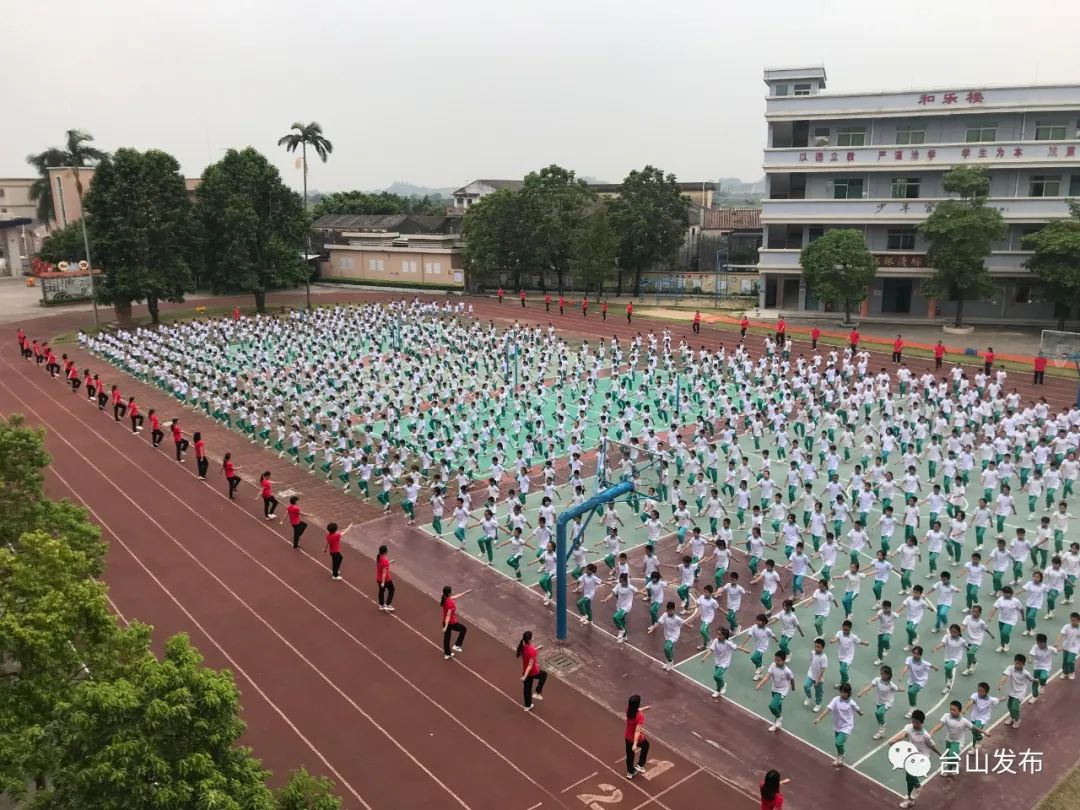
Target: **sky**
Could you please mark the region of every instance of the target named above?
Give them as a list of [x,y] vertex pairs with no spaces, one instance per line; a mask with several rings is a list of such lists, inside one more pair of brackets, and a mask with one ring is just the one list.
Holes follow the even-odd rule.
[[300,189],[301,172],[276,141],[296,121],[319,121],[335,149],[327,164],[310,161],[309,188],[325,191],[383,188],[395,181],[454,188],[477,178],[517,178],[554,162],[600,180],[618,182],[631,170],[651,163],[686,181],[759,177],[765,131],[763,67],[825,65],[829,92],[1080,82],[1080,53],[1071,34],[1080,26],[1080,3],[1063,0],[945,0],[901,2],[821,0],[755,2],[663,0],[416,0],[406,3],[333,0],[305,3],[270,0],[16,0],[3,8],[7,113],[18,112],[0,140],[0,176],[29,176],[25,156],[62,143],[65,129],[87,129],[101,148],[160,148],[176,156],[187,176],[196,176],[229,147],[255,146],[279,167],[286,182]]

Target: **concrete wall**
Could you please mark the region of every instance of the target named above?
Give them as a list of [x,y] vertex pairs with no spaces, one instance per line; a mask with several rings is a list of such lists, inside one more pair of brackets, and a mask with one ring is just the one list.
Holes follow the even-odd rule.
[[445,251],[433,252],[383,249],[344,250],[331,248],[329,261],[323,264],[322,277],[327,280],[342,279],[382,283],[425,284],[436,286],[465,287],[460,254]]

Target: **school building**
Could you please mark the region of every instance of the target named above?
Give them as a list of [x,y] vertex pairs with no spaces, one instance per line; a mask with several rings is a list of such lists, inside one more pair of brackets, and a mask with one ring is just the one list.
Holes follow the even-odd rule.
[[[1038,290],[1024,264],[1031,255],[1022,240],[1051,220],[1069,216],[1065,198],[1080,196],[1080,84],[995,87],[951,86],[884,92],[827,93],[825,68],[765,69],[767,141],[764,156],[767,190],[762,206],[763,246],[759,255],[760,307],[788,311],[832,312],[832,303],[819,300],[805,282],[799,262],[801,249],[832,228],[854,228],[862,231],[880,269],[862,304],[861,316],[902,315],[930,319],[954,316],[956,303],[931,299],[922,292],[922,281],[934,273],[927,261],[927,243],[916,229],[946,196],[942,188],[942,176],[956,164],[985,167],[990,180],[989,205],[1000,209],[1009,229],[985,261],[999,291],[991,300],[965,301],[964,316],[1020,322],[1053,320],[1053,303],[1040,300]],[[1070,318],[1080,318],[1080,302],[1071,302]]]
[[461,218],[448,216],[390,215],[324,215],[313,223],[313,247],[317,245],[321,255],[320,274],[324,280],[389,285],[401,284],[411,286],[423,285],[463,290],[465,282],[460,240]]

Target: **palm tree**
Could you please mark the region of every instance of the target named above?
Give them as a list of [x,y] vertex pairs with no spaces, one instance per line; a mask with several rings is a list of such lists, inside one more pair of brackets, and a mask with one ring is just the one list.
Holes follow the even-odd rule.
[[50,148],[38,154],[27,156],[27,162],[37,170],[39,177],[30,187],[29,193],[31,200],[37,201],[37,218],[47,225],[57,219],[50,181],[48,175],[48,169],[56,167],[70,167],[74,169],[75,180],[81,206],[83,191],[79,169],[92,166],[109,155],[105,152],[88,145],[93,140],[93,136],[82,130],[73,129],[66,132],[65,148]]
[[[309,143],[324,164],[333,150],[332,143],[322,135],[322,126],[317,122],[308,123],[294,122],[289,133],[278,140],[278,146],[285,146],[287,151],[291,153],[300,148],[302,153],[303,183],[303,200],[305,213],[308,209],[308,195],[307,188],[308,166],[306,158],[306,151]],[[311,307],[310,296],[310,272],[305,278],[305,289],[307,308]],[[309,235],[305,260],[310,251],[310,237]]]

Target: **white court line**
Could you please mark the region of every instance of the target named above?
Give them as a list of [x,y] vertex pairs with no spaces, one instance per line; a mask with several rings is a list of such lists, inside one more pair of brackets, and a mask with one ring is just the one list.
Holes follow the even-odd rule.
[[[187,609],[184,605],[143,563],[140,559],[124,541],[61,474],[52,468],[52,472],[61,483],[79,500],[96,521],[110,533],[133,560],[144,572],[168,597],[213,645],[235,670],[243,677],[299,738],[320,760],[328,770],[366,809],[373,810],[352,785],[334,767],[327,758],[297,727],[288,716],[262,689],[240,664],[234,660],[216,639]],[[117,610],[118,615],[127,623],[122,614]]]
[[582,778],[563,789],[560,793],[564,794],[574,788],[586,781],[597,775],[598,772],[595,771]]
[[638,810],[651,804],[658,803],[659,798],[674,789],[703,771],[702,767],[698,767],[690,773],[648,799],[635,806],[632,810]]
[[[483,738],[470,728],[455,717],[437,702],[432,699],[395,669],[388,664],[380,657],[374,654],[370,649],[324,612],[282,579],[272,570],[240,544],[222,532],[212,524],[196,510],[191,509],[189,505],[151,476],[147,476],[148,480],[163,490],[166,494],[186,507],[197,517],[228,543],[254,562],[257,566],[261,568],[299,598],[310,606],[330,623],[336,626],[361,648],[368,652],[377,660],[393,672],[396,676],[422,695],[440,711],[447,715],[459,726],[510,766],[527,780],[538,787],[543,792],[555,799],[554,795],[519,768]],[[214,579],[220,583],[225,590],[234,593],[227,586],[181,543],[174,538],[120,488],[106,476],[59,432],[53,432],[89,465],[94,468],[112,486],[120,492],[122,496],[130,502],[152,522],[157,526],[177,544],[180,549],[192,559]],[[600,761],[593,755],[568,737],[551,724],[534,714],[542,723],[572,745],[596,761]],[[256,612],[236,596],[237,600],[251,611],[261,623],[265,625],[299,656],[299,652]],[[517,705],[517,700],[512,698],[477,672],[465,666],[468,671]],[[438,649],[438,645],[407,622],[403,622],[414,634],[422,638],[429,645]],[[316,668],[301,656],[312,668],[350,703],[356,705],[349,697],[340,692],[340,688],[330,681]],[[96,435],[108,444],[107,440],[96,430],[78,416],[74,416],[75,420],[88,427],[90,431]],[[373,605],[375,600],[349,583],[347,583],[349,587]],[[6,388],[14,398],[28,406],[26,402],[16,394],[12,390],[7,384],[0,382],[0,387]],[[272,530],[261,521],[245,511],[244,513],[268,530]],[[325,570],[325,566],[315,560],[305,553],[304,556]],[[415,760],[407,750],[394,741],[395,745],[402,749],[410,758]],[[284,542],[288,542],[286,538],[274,532],[275,538]],[[59,403],[47,390],[41,389],[49,398]],[[416,763],[426,772],[430,773],[423,765],[418,762]],[[218,496],[227,499],[227,496],[222,493],[218,492]],[[460,803],[461,801],[457,796],[447,789]],[[10,362],[4,360],[5,364],[11,366]],[[185,469],[189,474],[194,474],[185,467]],[[62,410],[72,413],[62,406]],[[34,412],[28,407],[28,412]],[[356,708],[363,713],[358,706]],[[462,802],[463,806],[467,806]]]

